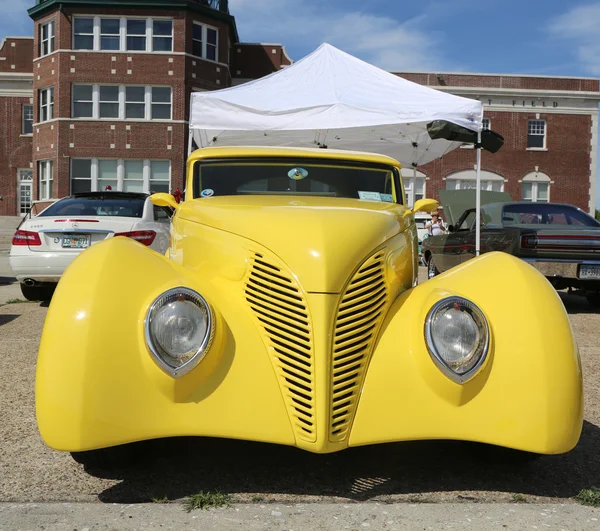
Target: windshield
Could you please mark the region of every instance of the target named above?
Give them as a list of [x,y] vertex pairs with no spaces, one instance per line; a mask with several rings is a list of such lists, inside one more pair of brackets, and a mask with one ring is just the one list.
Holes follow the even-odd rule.
[[502,220],[503,225],[521,224],[566,225],[596,227],[600,227],[600,223],[593,218],[574,206],[538,203],[527,203],[523,204],[510,204],[503,207]]
[[[374,201],[394,202],[396,173],[392,167],[335,161],[327,162],[302,159],[294,160],[280,159],[267,161],[254,159],[249,161],[229,162],[208,162],[196,163],[194,170],[194,197],[230,196],[235,195],[300,195],[350,198]],[[397,202],[401,202],[401,194]]]
[[120,198],[108,199],[88,197],[73,197],[60,200],[55,203],[42,212],[38,217],[49,216],[99,216],[142,217],[145,200],[144,198]]

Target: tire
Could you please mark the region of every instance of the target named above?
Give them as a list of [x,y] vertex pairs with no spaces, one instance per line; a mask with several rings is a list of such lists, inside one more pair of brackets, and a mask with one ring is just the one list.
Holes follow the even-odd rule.
[[41,284],[32,286],[28,286],[22,283],[20,285],[22,293],[25,298],[30,301],[49,301],[52,297],[55,288],[55,284]]
[[589,293],[586,297],[590,305],[596,309],[600,309],[600,291],[595,291],[597,292]]
[[431,279],[440,274],[440,273],[436,266],[433,256],[432,255],[428,258],[427,263],[427,273],[428,279]]

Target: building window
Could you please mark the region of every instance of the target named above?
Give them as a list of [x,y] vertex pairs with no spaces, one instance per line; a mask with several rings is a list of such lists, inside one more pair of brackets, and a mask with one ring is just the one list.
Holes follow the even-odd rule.
[[127,51],[146,51],[146,19],[142,20],[128,19],[126,25],[127,29],[126,40]]
[[119,120],[124,119],[149,120],[172,120],[172,87],[132,86],[106,85],[73,85],[72,96],[72,118],[94,118]]
[[31,208],[33,195],[32,193],[33,189],[33,169],[19,169],[18,174],[19,188],[18,192],[19,204],[19,213],[23,215],[27,214]]
[[97,16],[93,17],[75,17],[73,24],[73,50],[99,50],[114,51],[169,52],[173,51],[173,23],[172,19],[152,18],[136,18],[102,17]]
[[549,196],[551,180],[549,176],[540,172],[532,172],[525,176],[522,181],[522,200],[536,202],[549,202]]
[[113,50],[117,51],[120,50],[120,19],[116,18],[102,18],[100,21],[100,50]]
[[546,145],[546,122],[543,120],[528,120],[528,126],[527,149],[545,149]]
[[47,121],[53,119],[54,94],[54,90],[51,86],[51,88],[41,89],[39,92],[39,121],[42,122]]
[[401,172],[402,174],[402,180],[404,187],[406,199],[406,203],[409,208],[412,208],[415,202],[425,197],[426,177],[422,172],[412,170],[409,168],[403,168]]
[[193,46],[192,54],[213,61],[217,61],[218,55],[218,29],[194,22],[192,38]]
[[22,105],[22,135],[29,135],[33,134],[33,121],[34,117],[33,110],[33,105],[29,104]]
[[71,159],[71,193],[75,193],[90,192],[92,188],[91,159]]
[[86,18],[78,17],[74,19],[73,26],[74,30],[73,49],[80,50],[94,50],[94,18]]
[[[476,170],[464,170],[449,175],[446,180],[446,190],[455,190],[476,189]],[[504,192],[504,178],[500,175],[482,169],[480,177],[481,184],[480,188],[485,191]]]
[[99,86],[99,118],[119,118],[119,86]]
[[55,26],[54,20],[40,26],[40,56],[44,56],[54,52]]
[[125,119],[145,119],[145,87],[126,87]]
[[72,106],[72,117],[77,118],[93,118],[93,85],[73,85],[72,96],[73,101]]
[[51,199],[53,194],[53,162],[49,160],[43,161],[38,161],[39,191],[38,195],[40,200],[44,200]]
[[105,191],[109,186],[111,190],[120,191],[152,193],[157,192],[170,192],[170,160],[133,160],[111,159],[95,159],[71,159],[71,193],[94,191]]
[[153,51],[166,51],[170,52],[173,48],[172,39],[173,24],[171,20],[153,20],[153,34],[152,47]]

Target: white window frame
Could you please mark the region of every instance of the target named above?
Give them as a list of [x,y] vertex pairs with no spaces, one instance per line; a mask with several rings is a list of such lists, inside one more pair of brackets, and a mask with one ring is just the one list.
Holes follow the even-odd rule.
[[[52,198],[53,184],[53,160],[43,160],[38,162],[38,200],[47,200]],[[44,182],[46,185],[46,193],[44,198],[42,195],[42,185]]]
[[[105,84],[100,84],[94,86],[93,94],[98,96],[93,100],[97,100],[97,115],[98,119],[107,120],[119,120],[122,114],[121,103],[121,88],[119,85]],[[102,103],[117,104],[117,117],[101,117],[101,107]],[[116,100],[101,100],[101,87],[110,87],[115,86],[118,92]]]
[[[29,205],[27,206],[31,207],[33,200],[33,168],[17,168],[17,191],[18,207],[19,215],[23,216],[27,214],[29,210],[22,211],[24,205],[21,200],[22,188],[23,184],[29,185],[30,188]],[[28,175],[28,177],[24,177],[24,175]]]
[[[192,53],[195,57],[199,57],[205,60],[212,62],[219,62],[219,28],[209,25],[200,22],[194,21],[193,24],[202,28],[201,32],[202,32],[202,55],[196,55],[192,46]],[[216,32],[215,60],[207,58],[208,38],[207,40],[208,29],[216,31]],[[196,39],[193,39],[193,31],[192,33],[192,42],[201,42]]]
[[[169,162],[169,189],[171,189],[172,175],[172,159],[137,159],[139,158],[127,159],[95,158],[76,157],[70,160],[82,160],[91,161],[91,191],[98,191],[99,171],[99,160],[117,161],[117,190],[122,191],[124,187],[125,177],[125,163],[129,161],[143,162],[143,193],[150,193],[152,183],[151,174],[151,166],[152,162]],[[71,191],[72,191],[73,173],[71,161],[70,169],[69,182]]]
[[[529,119],[527,123],[527,150],[537,151],[547,150],[547,124],[546,120],[540,119]],[[543,143],[542,147],[529,147],[529,136],[543,136]],[[536,122],[539,124],[543,124],[543,134],[535,133],[530,133],[532,126],[532,122]],[[539,130],[539,126],[538,124],[537,130]]]
[[[166,54],[173,53],[174,45],[174,19],[171,17],[141,17],[135,16],[121,17],[106,15],[86,15],[82,14],[73,16],[72,33],[72,49],[84,51],[100,51],[104,53],[149,53]],[[119,39],[119,48],[116,50],[102,50],[101,43],[101,19],[115,19],[120,20]],[[93,19],[93,33],[78,34],[83,35],[93,36],[93,45],[91,49],[74,47],[75,41],[75,20],[79,18]],[[154,51],[154,21],[171,21],[171,50],[163,51]],[[127,20],[136,20],[145,22],[145,29],[144,34],[131,34],[132,37],[145,37],[145,46],[143,50],[128,50],[127,43],[128,32],[127,31]],[[169,35],[155,35],[159,38],[169,38]],[[109,34],[113,37],[117,34]]]
[[[39,123],[50,121],[54,118],[54,87],[45,87],[47,88],[40,89],[38,94],[39,100],[38,107],[39,105]],[[46,104],[43,103],[43,94],[46,94]]]
[[[533,172],[524,176],[524,178],[520,181],[521,185],[521,201],[542,202],[550,202],[551,186],[553,183],[549,176],[541,172]],[[523,184],[532,184],[532,195],[531,200],[524,198],[524,189]],[[547,199],[539,200],[539,191],[540,185],[547,185]]]
[[[451,189],[458,190],[466,189],[461,186],[463,182],[476,183],[476,170],[460,170],[462,171],[454,172],[446,177],[446,189],[448,189],[448,183],[451,182],[456,183],[457,187]],[[482,190],[493,191],[493,183],[501,182],[501,187],[500,191],[504,193],[504,187],[505,179],[500,175],[482,169],[481,174],[481,179],[480,181]],[[474,189],[473,186],[467,189]]]
[[[94,17],[94,48],[101,51],[114,52],[120,51],[122,47],[122,33],[123,27],[120,17],[102,16],[98,17]],[[107,20],[109,19],[115,20],[119,21],[119,32],[116,34],[103,34],[102,31],[101,24],[102,20]],[[109,37],[117,37],[119,41],[119,45],[117,49],[102,49],[102,36]],[[96,34],[97,33],[98,37],[96,40]]]
[[[40,40],[40,57],[48,55],[54,52],[55,46],[55,21],[54,19],[40,25],[40,32],[39,36]],[[44,39],[44,29],[47,28],[47,35]],[[48,52],[44,53],[44,46],[47,45],[47,51]]]
[[[114,85],[109,83],[95,84],[92,85],[93,101],[92,99],[93,109],[92,117],[74,117],[74,110],[75,104],[73,87],[78,86],[90,86],[90,83],[72,84],[71,97],[71,120],[78,120],[125,121],[139,121],[168,122],[173,121],[173,87],[166,85]],[[118,103],[119,107],[118,117],[100,117],[100,86],[114,86],[118,87],[119,91]],[[170,89],[170,102],[163,102],[153,103],[152,98],[152,88],[166,88]],[[144,105],[144,116],[141,118],[126,118],[127,103],[134,104]],[[143,101],[128,101],[126,95],[126,88],[137,87],[144,89],[144,97]],[[160,105],[169,106],[170,110],[170,118],[152,118],[152,105]]]
[[[32,136],[33,132],[34,114],[34,108],[33,104],[22,104],[22,123],[21,136]],[[27,133],[25,131],[25,125],[27,122],[31,122],[31,132]],[[30,114],[31,118],[26,120],[26,116]],[[26,108],[30,108],[30,112],[26,113]]]

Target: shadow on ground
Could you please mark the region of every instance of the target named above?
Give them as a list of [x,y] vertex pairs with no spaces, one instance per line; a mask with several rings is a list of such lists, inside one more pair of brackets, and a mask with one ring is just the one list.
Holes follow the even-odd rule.
[[376,497],[402,494],[425,495],[430,492],[471,491],[517,492],[538,496],[567,498],[598,483],[600,464],[598,453],[600,446],[600,428],[586,421],[580,442],[572,452],[559,456],[543,456],[531,463],[508,463],[504,460],[481,459],[475,455],[480,445],[451,441],[426,441],[388,444],[349,449],[335,454],[318,455],[287,447],[238,441],[197,438],[182,438],[136,443],[136,453],[150,455],[134,465],[100,469],[88,468],[87,472],[93,476],[123,480],[99,494],[100,501],[108,503],[124,503],[143,502],[158,498],[178,499],[202,491],[218,491],[234,494],[266,494],[339,497],[363,502]]
[[595,314],[600,313],[600,309],[593,307],[584,296],[574,294],[570,294],[566,291],[558,291],[559,295],[566,309],[569,314]]

